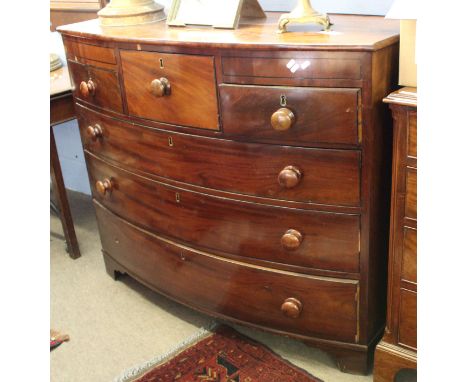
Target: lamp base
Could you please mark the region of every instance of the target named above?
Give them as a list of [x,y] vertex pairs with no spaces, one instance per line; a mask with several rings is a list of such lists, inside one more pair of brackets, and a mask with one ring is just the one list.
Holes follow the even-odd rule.
[[127,26],[150,23],[165,20],[166,16],[164,12],[164,6],[154,2],[153,0],[112,0],[107,6],[98,12],[99,19],[102,26]]
[[313,9],[310,4],[310,0],[302,0],[290,13],[286,14],[282,14],[278,22],[278,33],[283,33],[287,32],[286,26],[291,23],[311,23],[320,24],[324,26],[324,30],[328,31],[333,24],[331,23],[329,18],[327,14],[321,14]]

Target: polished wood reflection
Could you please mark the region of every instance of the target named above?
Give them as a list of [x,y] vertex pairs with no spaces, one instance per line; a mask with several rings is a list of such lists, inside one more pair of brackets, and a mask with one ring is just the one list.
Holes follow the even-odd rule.
[[[86,157],[94,196],[97,200],[113,212],[135,224],[154,232],[177,239],[208,250],[255,259],[261,259],[271,262],[345,272],[359,272],[359,215],[308,212],[298,209],[287,209],[250,203],[241,203],[237,201],[203,195],[156,182],[110,165],[87,153]],[[112,184],[102,184],[105,178],[112,178]],[[107,196],[112,190],[112,198]]]
[[[107,270],[112,277],[117,272],[127,273],[157,291],[211,315],[299,339],[333,354],[341,371],[367,374],[373,349],[383,329],[385,314],[386,263],[390,184],[391,116],[380,100],[396,86],[398,62],[398,22],[372,16],[332,15],[333,33],[315,31],[276,34],[279,13],[270,13],[265,20],[247,21],[235,30],[215,30],[203,27],[170,28],[163,22],[124,28],[103,28],[93,21],[61,28],[72,77],[78,118],[97,214]],[[405,286],[412,289],[413,281],[405,279]]]
[[130,114],[173,124],[191,126],[208,129],[218,130],[218,108],[216,100],[216,84],[214,62],[213,57],[206,56],[193,56],[152,52],[120,51],[125,89],[125,94]]
[[[178,245],[141,230],[118,218],[96,203],[96,211],[105,253],[129,272],[159,291],[179,301],[203,311],[214,313],[219,317],[235,317],[240,321],[298,334],[309,335],[342,341],[353,341],[356,333],[357,325],[357,306],[355,297],[358,285],[356,281],[307,277],[300,274],[277,271],[228,260]],[[283,312],[282,305],[292,294],[304,301],[314,301],[314,303],[304,303],[298,317],[290,320]],[[292,316],[297,315],[298,307],[288,306],[286,310]],[[109,272],[114,273],[112,267]]]

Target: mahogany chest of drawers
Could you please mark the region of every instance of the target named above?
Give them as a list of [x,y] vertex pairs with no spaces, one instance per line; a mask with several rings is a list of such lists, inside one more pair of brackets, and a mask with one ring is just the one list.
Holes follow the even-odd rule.
[[374,376],[374,382],[393,382],[395,375],[402,369],[416,369],[417,333],[417,100],[415,88],[403,88],[386,98],[385,102],[390,104],[394,119],[393,176],[391,207],[391,219],[389,253],[389,264],[387,321],[384,338],[378,344],[375,355]]
[[297,338],[334,354],[342,371],[366,373],[372,351],[384,328],[391,141],[391,116],[380,100],[395,87],[398,58],[398,24],[380,17],[334,16],[334,33],[275,33],[279,14],[271,13],[267,19],[241,25],[238,30],[215,30],[201,27],[169,28],[163,23],[123,28],[101,28],[95,20],[60,28],[64,39],[83,145],[90,177],[106,267],[109,274],[126,273],[155,290],[175,300],[216,317]]

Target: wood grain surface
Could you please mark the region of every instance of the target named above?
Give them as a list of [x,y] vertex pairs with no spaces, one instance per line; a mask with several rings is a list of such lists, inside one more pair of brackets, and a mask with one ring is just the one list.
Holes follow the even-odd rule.
[[384,101],[389,103],[393,114],[394,122],[394,129],[391,220],[388,277],[387,318],[385,335],[377,347],[374,366],[374,382],[384,382],[393,381],[396,374],[403,368],[417,369],[417,219],[417,112],[416,89],[410,89],[404,88],[388,96]]
[[[250,322],[266,327],[294,333],[337,340],[354,341],[357,322],[357,310],[356,295],[358,285],[357,281],[319,278],[253,266],[221,258],[164,240],[141,230],[118,218],[96,203],[96,210],[103,248],[119,264],[127,269],[129,273],[150,284],[155,289],[179,301],[217,315],[236,318],[246,323]],[[282,305],[290,296],[302,301],[303,306],[301,314],[296,318],[286,317],[281,310]]]
[[417,250],[417,230],[409,227],[404,227],[403,251],[401,275],[402,279],[410,282],[417,283],[417,260],[416,256]]
[[[100,68],[88,65],[84,65],[76,62],[69,61],[68,64],[71,75],[72,89],[74,97],[83,101],[104,109],[109,109],[119,112],[123,111],[121,92],[117,73],[114,71]],[[84,97],[80,92],[80,86],[81,82],[91,80],[93,81],[96,87],[94,94]]]
[[[180,55],[151,52],[120,51],[122,68],[129,114],[168,123],[218,130],[218,110],[213,57]],[[157,97],[152,94],[150,87],[152,80],[166,78],[170,83],[171,90],[170,95]]]
[[[359,89],[339,89],[291,87],[248,86],[220,85],[220,94],[223,128],[225,136],[235,139],[303,146],[312,146],[317,143],[330,143],[358,145],[358,107],[360,94]],[[276,131],[271,124],[271,117],[279,109],[284,107],[288,108],[294,115],[295,121],[290,128],[284,131]],[[257,100],[254,104],[251,99]]]
[[[93,113],[81,113],[79,123],[85,148],[96,154],[115,161],[125,166],[164,177],[209,188],[231,191],[236,193],[312,203],[359,206],[360,151],[303,148],[245,143],[166,132],[137,125],[130,125],[122,121],[110,119]],[[279,186],[278,175],[288,165],[298,166],[303,175],[297,186],[289,189]],[[89,126],[97,123],[103,128],[103,138],[94,142],[85,136],[85,129]]]
[[[359,272],[359,215],[354,215],[312,212],[295,209],[287,209],[214,197],[197,193],[155,182],[110,165],[90,155],[86,155],[93,196],[102,204],[118,215],[139,226],[151,231],[207,250],[241,256],[247,258],[258,258],[272,262],[345,272]],[[297,249],[292,251],[283,248],[281,244],[282,237],[292,228],[300,232],[303,238]],[[106,179],[112,179],[112,191],[103,195],[97,188],[97,183]]]
[[163,45],[199,47],[208,45],[215,48],[237,49],[242,48],[257,50],[273,50],[286,48],[301,50],[342,50],[373,51],[397,43],[399,39],[399,20],[387,20],[380,16],[330,15],[334,24],[332,30],[336,33],[322,33],[320,30],[280,34],[276,33],[278,19],[282,13],[276,12],[267,12],[267,19],[247,20],[234,30],[214,30],[210,27],[194,26],[187,28],[175,28],[166,26],[165,21],[126,28],[101,28],[97,19],[58,28],[59,31],[85,38],[89,38],[108,41],[127,41],[142,46],[154,44]]
[[307,57],[294,56],[292,52],[292,58],[272,58],[250,57],[223,57],[222,62],[223,75],[228,76],[239,76],[256,77],[279,78],[323,79],[351,79],[358,80],[362,78],[361,67],[361,63],[359,59],[355,59],[334,57],[333,54],[327,56]]
[[[203,27],[169,28],[164,22],[126,28],[101,28],[93,21],[61,28],[65,39],[81,57],[68,55],[80,80],[96,82],[95,98],[82,99],[75,93],[80,129],[93,184],[95,200],[120,216],[118,227],[105,217],[100,224],[106,263],[111,276],[115,270],[127,272],[147,285],[205,313],[302,339],[335,355],[341,371],[366,374],[372,352],[384,329],[391,158],[391,115],[381,99],[396,88],[398,63],[398,22],[371,16],[332,15],[333,33],[314,31],[276,34],[279,13],[270,13],[266,20],[248,22],[235,30],[215,30]],[[175,281],[177,264],[164,260],[157,269],[155,258],[172,253],[169,246],[205,256],[211,261],[200,263],[200,270],[189,267],[185,275],[212,280],[215,268],[230,277],[230,285],[208,281],[211,289],[197,304],[198,295],[184,294],[192,286]],[[322,293],[307,280],[311,277],[354,286],[336,300],[355,321],[343,322],[339,312],[336,326],[333,309],[324,305],[328,318],[309,319],[309,301],[322,305]],[[268,280],[278,280],[278,288],[289,292],[273,303],[256,288]],[[263,317],[246,311],[234,300],[241,294],[251,310],[257,298]],[[132,227],[121,246],[112,237],[124,227]],[[245,285],[252,269],[260,270],[259,284]],[[112,73],[113,78],[89,77],[95,69]],[[417,289],[411,280],[400,280],[407,291]],[[99,99],[98,91],[106,90],[108,82],[109,100]],[[415,228],[415,220],[406,218],[407,227]],[[155,232],[163,244],[152,244]],[[309,290],[300,297],[291,292]],[[415,157],[408,161],[416,168]]]
[[401,345],[414,349],[416,349],[417,345],[417,337],[415,334],[417,331],[417,295],[415,292],[404,289],[402,289],[400,295],[400,320],[398,330],[398,340]]
[[417,176],[416,169],[412,168],[408,168],[406,175],[406,189],[405,216],[406,216],[412,219],[417,219]]

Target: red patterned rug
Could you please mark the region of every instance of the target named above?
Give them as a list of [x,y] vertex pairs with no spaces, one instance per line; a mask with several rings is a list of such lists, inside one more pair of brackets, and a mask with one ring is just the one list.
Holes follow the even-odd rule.
[[324,382],[293,365],[279,356],[263,345],[239,333],[230,327],[222,325],[211,331],[207,331],[186,343],[174,352],[149,362],[142,367],[130,370],[123,376],[115,381],[136,382],[286,382]]

